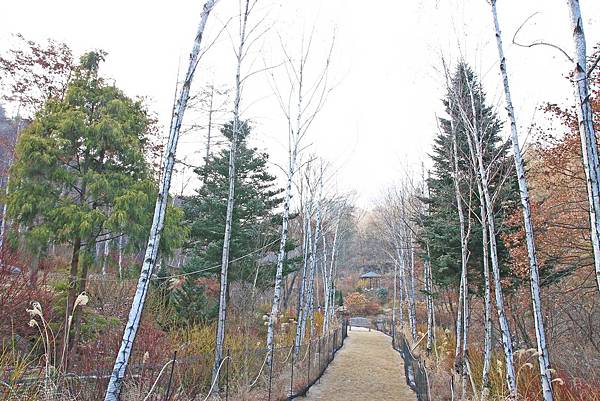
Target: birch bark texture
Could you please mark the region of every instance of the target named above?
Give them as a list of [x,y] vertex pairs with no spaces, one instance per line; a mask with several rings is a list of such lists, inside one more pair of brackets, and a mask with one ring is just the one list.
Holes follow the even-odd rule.
[[312,241],[311,262],[310,272],[308,284],[308,289],[303,321],[306,322],[310,315],[311,321],[310,332],[311,338],[314,334],[314,294],[315,276],[318,265],[318,246],[322,236],[321,231],[322,213],[323,169],[321,165],[321,172],[318,180],[319,190],[319,194],[316,203],[316,219],[314,236]]
[[[7,204],[6,201],[3,205],[2,212],[2,220],[0,224],[0,252],[3,250],[5,234],[6,223],[7,209]],[[8,189],[10,181],[10,176],[6,176],[5,189],[5,196],[8,196]]]
[[409,264],[407,286],[407,297],[409,302],[408,306],[409,316],[409,320],[411,331],[412,338],[415,343],[418,339],[417,331],[416,312],[415,287],[415,245],[413,239],[412,233],[407,234],[407,239],[406,243],[409,250],[410,248]]
[[[297,102],[294,116],[291,112],[291,101],[285,101],[279,90],[275,89],[275,93],[279,102],[280,107],[287,121],[288,129],[288,163],[286,175],[287,179],[283,209],[281,235],[278,254],[273,297],[271,312],[269,316],[267,335],[267,360],[271,367],[274,344],[274,336],[275,324],[279,311],[284,264],[286,256],[286,246],[288,239],[288,230],[290,209],[291,205],[293,180],[297,170],[297,161],[300,151],[301,143],[314,119],[321,109],[324,103],[327,86],[327,76],[331,54],[331,49],[326,60],[324,69],[314,84],[309,84],[309,92],[305,94],[305,85],[306,65],[311,51],[312,35],[306,47],[302,39],[299,58],[296,63],[282,45],[282,47],[286,60],[286,69],[292,70],[288,73],[290,88],[288,99],[295,98]],[[277,88],[274,77],[273,86]]]
[[593,249],[597,285],[600,292],[600,168],[597,139],[593,123],[593,113],[590,101],[589,84],[587,64],[586,41],[579,0],[567,0],[573,37],[574,53],[574,67],[572,79],[573,83],[581,146],[588,193],[591,237]]
[[476,169],[478,190],[480,197],[485,204],[486,222],[489,234],[490,256],[492,264],[496,306],[505,357],[507,385],[512,398],[517,399],[516,376],[514,366],[514,362],[512,338],[504,305],[504,299],[501,281],[496,238],[496,228],[493,211],[493,204],[489,190],[488,174],[483,161],[482,136],[480,135],[474,99],[473,89],[470,85],[469,92],[472,116],[470,120],[460,101],[459,103],[462,117],[468,129],[467,138],[473,166]]
[[[435,321],[434,312],[433,289],[433,280],[430,259],[430,252],[429,241],[425,238],[424,242],[425,246],[423,258],[424,278],[424,287],[426,295],[427,315],[427,342],[426,347],[428,354],[431,353],[435,339]],[[428,216],[428,205],[421,201],[420,203],[422,210],[418,213],[419,219],[419,225],[423,227],[423,216]],[[421,195],[429,197],[430,196],[426,179],[425,178],[425,170],[423,166]]]
[[300,285],[298,297],[296,332],[294,346],[295,344],[295,357],[298,355],[304,332],[305,301],[307,289],[307,283],[308,265],[311,253],[312,247],[311,243],[312,239],[311,225],[310,221],[311,217],[310,202],[308,200],[303,202],[302,208],[303,220],[303,236],[304,240],[303,247],[303,260],[302,279]]
[[[468,337],[468,330],[466,326],[468,306],[468,296],[467,267],[469,255],[468,249],[468,245],[470,230],[466,228],[460,183],[461,183],[458,156],[457,134],[453,117],[451,115],[450,122],[452,141],[452,155],[453,165],[455,197],[459,219],[461,246],[461,274],[459,294],[459,304],[457,313],[456,336],[455,361],[455,367],[458,372],[464,371],[464,359],[465,345],[464,339]],[[448,75],[447,68],[445,68],[448,89],[451,90]],[[450,109],[452,111],[452,103],[449,103]],[[452,95],[449,100],[452,101]],[[465,387],[463,381],[463,389]]]
[[[329,328],[332,318],[331,307],[334,301],[334,296],[335,296],[333,283],[334,281],[334,275],[336,260],[336,254],[338,239],[339,227],[342,214],[344,210],[344,206],[342,203],[339,207],[337,218],[335,224],[334,235],[331,250],[331,260],[329,264],[329,269],[325,271],[325,294],[324,317],[322,335],[324,336],[329,332]],[[324,245],[324,251],[326,251],[325,245],[325,241],[323,241]],[[326,264],[325,267],[327,269]]]
[[[499,58],[499,63],[503,84],[507,112],[511,130],[511,140],[523,214],[524,224],[530,269],[530,285],[533,307],[539,368],[542,388],[542,394],[544,401],[553,401],[552,379],[542,311],[539,271],[535,243],[528,187],[525,175],[524,163],[521,154],[515,113],[512,101],[508,75],[496,5],[496,0],[491,0],[491,6]],[[594,202],[590,202],[590,213],[595,260],[596,272],[600,273],[598,241],[598,222],[592,218],[600,217],[596,212],[600,211],[600,204],[598,196],[598,158],[595,137],[592,126],[593,145],[595,160],[594,172],[596,179]],[[585,66],[585,40],[583,46],[583,74],[587,78]],[[588,173],[588,192],[590,189],[590,177]],[[581,24],[581,16],[578,14],[578,24]],[[577,0],[570,0],[571,4],[576,3],[578,8]],[[591,108],[589,112],[591,126]],[[586,153],[584,149],[584,161]],[[582,137],[582,147],[584,142]]]
[[215,343],[215,349],[214,362],[212,376],[212,394],[216,396],[219,392],[219,376],[221,364],[223,357],[223,351],[225,335],[225,327],[227,314],[228,274],[231,239],[233,211],[235,204],[235,189],[236,159],[239,134],[241,125],[240,116],[240,109],[242,85],[241,68],[245,53],[247,23],[251,11],[257,0],[251,4],[250,0],[244,1],[244,8],[240,15],[240,30],[239,42],[236,55],[235,95],[233,109],[232,140],[231,138],[229,153],[228,174],[229,183],[226,214],[221,266],[220,281],[219,307]]
[[492,314],[490,278],[489,257],[489,239],[487,229],[487,222],[485,204],[480,201],[480,217],[482,228],[483,271],[484,287],[484,342],[483,359],[482,378],[481,399],[486,400],[489,396],[491,384],[490,381],[490,374],[492,350]]
[[208,0],[203,6],[184,82],[177,102],[177,106],[172,118],[166,152],[166,156],[163,168],[158,196],[156,201],[152,224],[146,248],[145,255],[132,305],[121,343],[107,388],[104,401],[118,401],[131,353],[139,326],[153,268],[155,266],[163,228],[176,151],[181,127],[188,101],[191,84],[198,64],[203,35],[210,13],[219,0]]

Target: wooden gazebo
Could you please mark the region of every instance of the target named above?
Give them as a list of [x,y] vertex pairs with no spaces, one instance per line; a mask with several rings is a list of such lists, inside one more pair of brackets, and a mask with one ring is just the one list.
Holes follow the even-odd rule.
[[381,275],[375,272],[371,271],[368,272],[363,274],[360,277],[361,280],[367,280],[368,282],[368,287],[365,287],[369,289],[379,288],[380,286]]

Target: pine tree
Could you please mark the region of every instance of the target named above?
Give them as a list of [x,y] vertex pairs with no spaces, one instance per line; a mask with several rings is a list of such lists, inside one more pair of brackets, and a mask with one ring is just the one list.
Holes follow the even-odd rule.
[[[282,190],[275,185],[276,177],[268,172],[268,155],[248,145],[247,139],[251,132],[251,126],[246,122],[242,122],[237,149],[236,161],[235,206],[233,213],[230,255],[229,281],[242,281],[264,287],[272,282],[274,275],[274,261],[264,255],[276,249],[279,232],[279,219],[274,210],[283,202],[280,196]],[[222,256],[223,235],[226,213],[226,202],[229,184],[228,169],[229,155],[227,149],[210,156],[205,165],[196,169],[195,172],[204,184],[196,190],[196,195],[187,198],[184,203],[185,216],[190,228],[190,242],[188,246],[188,261],[184,269],[188,272],[201,272],[189,275],[184,286],[176,292],[179,304],[183,299],[192,299],[194,294],[204,297],[204,293],[197,290],[194,281],[199,276],[213,276],[219,273],[218,266]],[[231,141],[232,122],[223,127],[222,134]]]
[[[454,181],[451,118],[457,137],[459,174],[461,174],[460,185],[466,218],[471,218],[471,234],[468,245],[469,253],[469,274],[474,276],[476,284],[481,283],[483,261],[481,224],[478,216],[480,201],[476,190],[475,177],[470,157],[467,139],[467,130],[460,115],[456,100],[451,101],[451,97],[467,97],[469,86],[476,89],[476,108],[483,128],[484,160],[490,167],[491,191],[497,193],[494,212],[497,226],[501,231],[515,229],[506,223],[517,206],[518,198],[517,184],[511,171],[512,161],[508,153],[509,145],[500,138],[502,123],[492,108],[487,104],[485,95],[476,76],[467,64],[460,62],[451,78],[451,89],[443,101],[447,117],[439,119],[440,131],[435,138],[432,156],[433,166],[427,183],[429,187],[429,195],[425,200],[429,207],[427,216],[423,218],[424,230],[429,246],[433,278],[441,286],[458,286],[461,272],[461,247],[459,219],[454,192]],[[507,263],[509,255],[499,235],[498,243],[500,260],[505,268],[503,273],[508,273]],[[465,83],[465,76],[469,79],[469,85]]]

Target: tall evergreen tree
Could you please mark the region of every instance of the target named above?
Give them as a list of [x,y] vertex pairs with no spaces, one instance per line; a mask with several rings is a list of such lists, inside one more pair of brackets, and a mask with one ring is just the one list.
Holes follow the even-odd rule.
[[[16,146],[15,161],[11,169],[11,178],[8,199],[8,215],[21,226],[25,241],[34,255],[42,253],[50,241],[71,245],[72,251],[69,279],[70,310],[77,294],[85,290],[90,257],[98,241],[104,241],[122,234],[128,235],[134,240],[148,230],[156,184],[153,180],[144,152],[151,123],[141,102],[132,100],[113,85],[108,85],[99,74],[99,67],[105,56],[104,52],[91,52],[83,55],[63,98],[50,98],[27,129],[23,131]],[[78,314],[72,318],[76,339],[79,322]],[[171,220],[177,220],[178,213],[172,213]]]
[[[487,104],[486,97],[476,76],[470,67],[464,62],[459,64],[451,78],[451,88],[443,101],[447,116],[439,119],[440,130],[435,138],[432,156],[433,166],[428,182],[429,195],[425,200],[429,206],[427,215],[423,217],[424,233],[429,243],[433,278],[439,284],[445,286],[458,286],[461,272],[461,247],[459,219],[454,192],[454,183],[452,137],[452,125],[456,131],[458,150],[458,161],[461,191],[466,218],[471,218],[471,234],[468,245],[469,253],[469,275],[475,276],[475,283],[481,282],[483,260],[481,223],[479,219],[479,210],[480,200],[476,190],[475,173],[471,162],[467,139],[467,128],[460,113],[459,102],[463,102],[463,110],[471,111],[469,90],[474,89],[475,108],[483,137],[484,162],[489,166],[491,191],[496,193],[494,213],[499,230],[509,230],[514,229],[505,223],[517,207],[518,191],[512,170],[512,160],[508,154],[509,144],[501,139],[500,134],[502,123],[491,106]],[[499,234],[498,244],[500,260],[505,267],[509,256]]]
[[[275,186],[276,177],[268,172],[268,155],[248,145],[247,139],[251,132],[251,126],[246,122],[242,122],[239,134],[236,159],[235,207],[233,213],[230,255],[230,265],[228,276],[230,281],[242,281],[263,286],[271,283],[274,276],[274,260],[264,256],[277,249],[277,239],[279,235],[279,218],[274,211],[282,202],[280,195],[283,190]],[[218,266],[222,256],[222,251],[229,183],[228,169],[229,155],[227,150],[223,150],[209,157],[205,165],[196,169],[195,172],[203,183],[194,196],[187,198],[184,203],[185,215],[190,227],[190,242],[188,246],[189,259],[184,268],[188,274],[185,285],[175,293],[177,304],[183,304],[183,300],[194,298],[194,293],[204,298],[204,293],[196,288],[193,282],[200,276],[213,276],[219,273]],[[232,122],[225,124],[221,132],[229,141],[232,137]]]

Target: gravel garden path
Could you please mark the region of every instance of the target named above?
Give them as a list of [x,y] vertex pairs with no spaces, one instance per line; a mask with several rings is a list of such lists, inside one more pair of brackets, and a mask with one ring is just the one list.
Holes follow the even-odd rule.
[[416,397],[414,392],[406,385],[402,358],[399,353],[393,350],[390,338],[380,332],[353,327],[344,345],[317,384],[310,388],[305,401],[415,401]]

